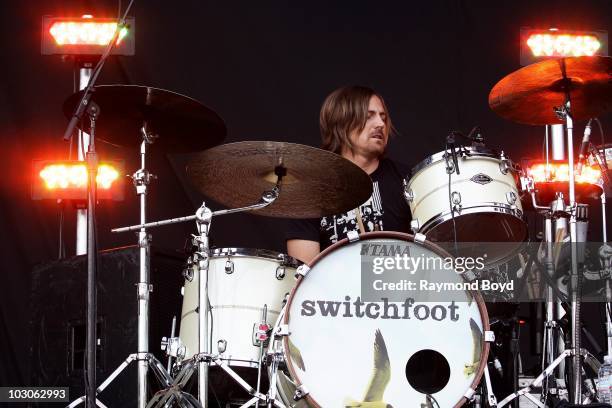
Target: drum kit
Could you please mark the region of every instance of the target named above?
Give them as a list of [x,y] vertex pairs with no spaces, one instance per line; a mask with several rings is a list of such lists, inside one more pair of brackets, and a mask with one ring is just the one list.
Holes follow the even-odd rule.
[[[603,196],[601,186],[575,184],[572,136],[573,122],[602,114],[612,107],[611,59],[606,57],[575,57],[542,61],[507,75],[490,91],[489,104],[496,113],[514,122],[539,125],[566,124],[569,176],[562,180],[539,180],[501,153],[488,149],[477,136],[466,146],[454,135],[447,137],[445,150],[422,161],[404,183],[404,194],[412,213],[413,235],[395,232],[356,233],[326,249],[307,265],[279,252],[245,248],[209,248],[212,221],[219,216],[242,212],[285,218],[313,218],[349,211],[370,198],[373,185],[365,172],[337,154],[299,144],[265,141],[246,141],[221,145],[226,129],[220,116],[189,97],[151,87],[119,85],[95,86],[91,99],[99,108],[96,138],[121,146],[140,146],[141,168],[132,176],[140,203],[140,224],[112,230],[116,232],[138,231],[141,271],[138,291],[139,350],[98,387],[99,393],[132,361],[138,362],[138,407],[210,406],[210,384],[234,385],[245,393],[225,406],[310,407],[457,407],[468,403],[502,407],[527,391],[521,389],[497,405],[486,364],[493,337],[485,303],[480,293],[467,290],[446,305],[362,300],[360,271],[363,245],[388,243],[409,248],[411,255],[444,258],[450,255],[436,243],[453,242],[510,242],[487,260],[492,265],[500,264],[516,254],[528,239],[523,207],[533,208],[545,215],[546,243],[553,244],[552,224],[569,221],[571,243],[580,240],[576,225],[582,221],[576,198],[586,187]],[[196,223],[198,233],[192,236],[194,251],[186,263],[179,335],[162,339],[169,360],[167,371],[149,351],[148,326],[150,228],[189,221]],[[197,189],[228,209],[213,211],[204,204],[192,215],[147,223],[147,187],[153,178],[145,166],[147,153],[157,150],[164,153],[195,152],[186,172]],[[575,364],[570,397],[582,403],[580,341],[575,337],[571,348],[559,357],[549,344],[545,364],[555,364],[571,355]],[[151,366],[164,388],[147,401],[147,372]],[[65,113],[70,114],[83,95],[77,92],[65,102]],[[451,272],[442,278],[452,283],[470,280],[470,275]],[[550,367],[533,384],[538,385],[554,374]],[[580,298],[572,297],[572,307],[579,310]],[[481,396],[477,390],[484,376],[486,385]],[[573,257],[572,279],[577,273],[577,260]],[[573,309],[573,330],[579,317]],[[197,371],[197,394],[192,378]],[[553,317],[554,300],[548,310]]]

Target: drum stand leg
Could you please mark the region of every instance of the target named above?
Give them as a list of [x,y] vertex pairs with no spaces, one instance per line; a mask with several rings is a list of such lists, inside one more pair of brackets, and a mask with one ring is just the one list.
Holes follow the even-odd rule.
[[[194,397],[187,393],[182,391],[194,373],[200,366],[203,363],[208,366],[212,363],[216,364],[232,378],[237,383],[253,397],[240,407],[246,408],[254,405],[259,402],[264,402],[269,407],[286,408],[271,392],[270,395],[263,394],[252,387],[243,379],[224,361],[217,355],[199,354],[185,364],[172,382],[168,384],[168,388],[157,393],[149,402],[146,408],[159,408],[168,406],[175,401],[180,404],[191,403],[186,407],[194,407],[198,408],[203,407],[200,402],[196,401]],[[270,382],[272,387],[273,380],[276,376],[276,372],[273,365],[271,378]],[[276,387],[275,381],[273,386]],[[184,399],[188,401],[181,401]]]
[[278,401],[276,397],[277,389],[277,374],[279,365],[283,358],[282,352],[275,347],[271,352],[269,352],[271,363],[270,375],[269,384],[269,390],[268,395],[267,408],[272,408],[273,406],[280,407],[284,407],[284,405]]
[[[529,399],[532,403],[541,408],[546,408],[545,404],[531,395],[530,392],[533,388],[541,385],[545,378],[546,378],[552,374],[557,366],[566,358],[574,354],[573,348],[566,350],[553,361],[552,364],[545,368],[542,373],[527,386],[510,395],[501,401],[497,406],[497,408],[502,408],[517,397],[524,396]],[[583,354],[584,350],[582,350]]]
[[[544,329],[542,359],[542,371],[555,360],[555,356],[557,352],[557,343],[559,336],[557,321],[558,312],[560,307],[553,290],[549,283],[547,290],[546,303],[546,319],[544,325]],[[554,215],[557,207],[565,208],[562,198],[558,197],[557,201],[551,205],[550,211],[543,214],[544,218],[544,230],[545,256],[544,271],[550,279],[554,279],[554,256],[553,247],[556,242],[557,231],[566,229],[564,219],[560,219]],[[555,372],[559,370],[554,370],[544,378],[542,390],[542,397],[545,402],[552,386],[552,390],[556,390],[557,384]]]
[[497,399],[493,392],[492,386],[491,384],[490,375],[488,367],[488,363],[484,368],[485,386],[487,395],[487,399],[488,405],[490,408],[494,408],[498,406],[497,403]]
[[[166,387],[171,385],[172,379],[163,366],[152,354],[146,354],[144,357],[148,365],[150,365],[152,370],[156,375],[159,381],[165,385]],[[139,360],[139,355],[135,353],[128,356],[129,357],[114,370],[100,385],[96,390],[96,395],[98,395],[111,384],[114,379],[133,362]],[[73,408],[79,405],[85,401],[87,397],[83,396],[68,405],[67,408]],[[96,405],[103,408],[106,406],[96,399]]]

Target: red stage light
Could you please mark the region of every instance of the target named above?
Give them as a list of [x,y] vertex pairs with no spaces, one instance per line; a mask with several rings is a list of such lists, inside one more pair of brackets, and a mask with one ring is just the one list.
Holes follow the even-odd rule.
[[[68,55],[101,55],[114,35],[117,27],[117,20],[112,18],[94,18],[88,15],[78,18],[52,17],[48,16],[43,17],[42,32],[42,53],[47,55],[51,54]],[[135,55],[135,43],[134,39],[135,23],[134,18],[128,18],[125,26],[121,28],[116,44],[111,53],[119,55]]]
[[[70,44],[71,45],[98,45],[102,46],[107,45],[113,37],[117,28],[117,22],[54,22],[48,31],[58,45]],[[128,28],[122,27],[118,36],[116,43],[118,45],[128,32]]]
[[593,56],[601,47],[600,41],[594,35],[575,35],[563,34],[559,35],[553,34],[532,34],[527,40],[527,44],[531,50],[533,55],[537,57],[544,56],[553,56],[557,57],[568,56]]
[[535,29],[523,27],[520,34],[520,63],[524,66],[547,58],[604,55],[608,55],[608,33],[605,31],[585,31],[563,30],[554,28],[548,29]]
[[[88,177],[86,164],[81,161],[65,161],[61,162],[35,161],[34,166],[32,192],[32,199],[58,199],[85,200]],[[123,200],[123,181],[121,177],[123,170],[123,163],[117,161],[101,163],[98,167],[98,172],[96,177],[97,185],[97,199],[104,199]]]
[[[551,182],[569,182],[569,165],[565,163],[558,163],[552,162],[547,165],[546,163],[537,163],[530,165],[527,169],[527,173],[533,180],[535,184]],[[575,172],[575,179],[576,183],[592,184],[597,185],[601,184],[601,170],[593,166],[588,166],[584,165],[582,169],[581,173]]]

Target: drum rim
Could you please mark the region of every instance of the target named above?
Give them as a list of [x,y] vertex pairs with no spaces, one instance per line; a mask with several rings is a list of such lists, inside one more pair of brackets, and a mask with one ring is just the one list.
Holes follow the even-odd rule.
[[[443,150],[433,154],[427,157],[412,168],[412,178],[419,172],[423,169],[437,162],[444,160],[444,154],[447,152],[451,153],[449,149]],[[471,157],[481,157],[492,158],[496,159],[501,160],[501,154],[497,150],[491,149],[484,147],[479,147],[467,146],[463,148],[467,150],[471,153]]]
[[[347,237],[341,240],[328,247],[316,256],[312,261],[306,264],[312,269],[318,262],[336,249],[354,242],[364,241],[368,239],[391,238],[412,242],[422,246],[443,257],[452,257],[452,255],[432,242],[427,240],[421,242],[417,242],[413,235],[405,233],[392,231],[378,231],[359,234],[359,241],[350,241]],[[483,338],[480,363],[474,379],[469,388],[474,392],[479,384],[487,364],[490,346],[485,339],[485,333],[490,331],[489,318],[485,303],[480,292],[476,292],[470,291],[478,307],[483,325]],[[288,326],[290,314],[290,310],[295,294],[306,276],[300,275],[289,296],[284,308],[285,312],[281,323]],[[291,376],[294,380],[298,388],[303,384],[294,367],[291,358],[286,358],[285,362]],[[304,398],[312,405],[316,408],[321,408],[321,405],[308,393]],[[459,408],[469,400],[464,394],[452,408]],[[282,342],[286,355],[290,357],[288,342],[288,336],[284,336]]]
[[248,257],[261,258],[278,262],[285,266],[297,268],[303,263],[287,254],[272,250],[255,248],[235,247],[216,247],[211,249],[211,258],[238,257]]
[[[526,223],[523,217],[524,213],[522,210],[512,205],[501,203],[489,202],[491,203],[477,203],[473,205],[462,207],[460,214],[452,215],[450,210],[439,213],[432,217],[419,228],[419,232],[426,235],[427,232],[445,222],[451,221],[453,218],[457,219],[457,218],[469,215],[486,214],[495,214],[512,216],[526,225]],[[528,237],[528,233],[526,235],[525,241]],[[503,209],[505,211],[499,211],[499,209]]]

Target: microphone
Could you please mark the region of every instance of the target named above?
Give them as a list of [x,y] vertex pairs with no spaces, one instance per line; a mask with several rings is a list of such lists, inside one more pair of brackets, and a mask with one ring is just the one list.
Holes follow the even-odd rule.
[[582,143],[580,147],[578,159],[578,173],[581,173],[585,157],[585,154],[589,145],[591,132],[591,127],[592,119],[590,119],[585,127]]

